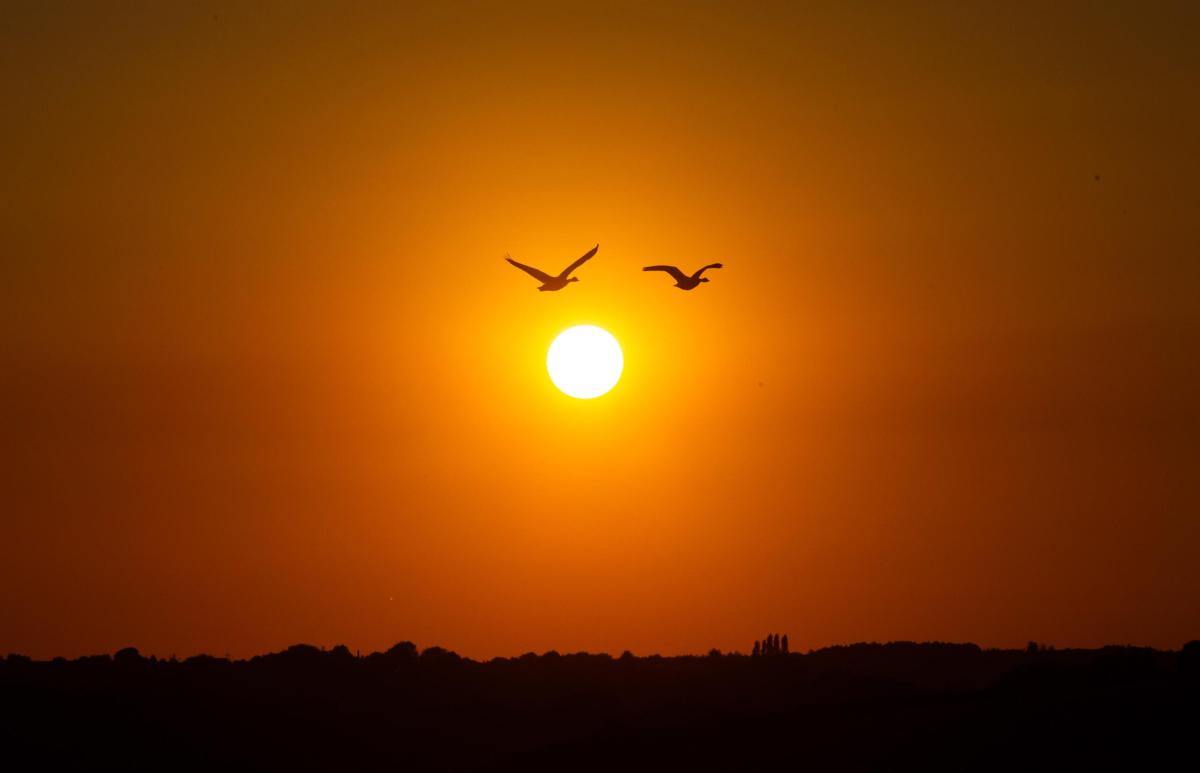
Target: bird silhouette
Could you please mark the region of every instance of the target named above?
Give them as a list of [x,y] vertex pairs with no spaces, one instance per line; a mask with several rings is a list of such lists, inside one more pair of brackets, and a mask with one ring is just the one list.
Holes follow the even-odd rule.
[[703,278],[702,274],[709,269],[718,269],[724,266],[720,263],[714,263],[703,267],[690,276],[686,275],[678,268],[674,266],[660,265],[643,267],[643,271],[662,271],[668,273],[676,279],[675,286],[683,290],[692,290],[701,283],[711,281],[707,278]]
[[506,255],[506,260],[514,266],[524,271],[542,283],[537,291],[559,291],[571,282],[578,282],[578,278],[569,276],[572,272],[596,254],[599,245],[598,244],[581,257],[572,263],[559,274],[555,276],[550,275],[538,269],[518,262]]

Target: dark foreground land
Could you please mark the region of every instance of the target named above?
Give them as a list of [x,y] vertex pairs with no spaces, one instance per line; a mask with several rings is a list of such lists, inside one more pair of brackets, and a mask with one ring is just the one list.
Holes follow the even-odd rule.
[[360,658],[341,647],[326,651],[302,645],[242,662],[201,656],[180,662],[141,658],[133,649],[108,656],[41,662],[15,656],[0,661],[0,768],[11,770],[117,769],[440,770],[479,769],[631,770],[1026,769],[1200,769],[1200,641],[1177,652],[1125,647],[1048,651],[982,650],[973,645],[895,643],[854,645],[792,655],[649,658],[550,654],[476,663],[435,647],[420,653],[409,643]]

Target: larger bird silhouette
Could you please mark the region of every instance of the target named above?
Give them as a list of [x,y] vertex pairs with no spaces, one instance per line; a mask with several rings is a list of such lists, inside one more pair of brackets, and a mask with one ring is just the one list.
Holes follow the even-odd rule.
[[575,277],[570,277],[571,273],[596,254],[599,244],[571,264],[556,276],[552,276],[536,268],[519,263],[510,256],[506,256],[506,260],[511,264],[529,274],[542,283],[537,291],[557,291],[565,287],[568,283],[580,281]]
[[702,274],[709,269],[719,269],[724,266],[720,263],[705,265],[690,276],[686,275],[678,267],[666,265],[645,266],[642,271],[662,271],[668,273],[677,280],[674,286],[684,290],[692,290],[701,283],[711,281],[707,278],[703,278]]

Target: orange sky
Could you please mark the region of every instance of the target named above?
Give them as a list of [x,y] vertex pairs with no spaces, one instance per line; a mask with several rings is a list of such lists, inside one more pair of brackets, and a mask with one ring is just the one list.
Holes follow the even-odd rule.
[[[747,648],[767,630],[787,631],[795,650],[857,640],[971,640],[986,646],[1138,644],[1173,647],[1200,634],[1200,107],[1200,7],[1193,3],[1059,4],[1040,10],[951,4],[579,5],[466,4],[438,10],[290,3],[33,3],[6,9],[0,31],[0,488],[0,652],[71,656],[133,645],[150,654],[252,654],[302,641],[371,651],[405,638],[482,658],[542,649],[678,653]],[[582,321],[606,327],[625,347],[625,377],[609,396],[582,402],[560,395],[545,377],[544,352],[557,331]],[[556,271],[599,241],[600,251],[563,293],[542,293],[502,255]],[[727,266],[690,294],[638,269],[651,262],[696,267],[717,259]]]

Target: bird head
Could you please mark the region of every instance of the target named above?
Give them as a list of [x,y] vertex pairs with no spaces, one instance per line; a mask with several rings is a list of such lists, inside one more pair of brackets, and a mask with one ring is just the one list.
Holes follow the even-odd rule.
[[700,280],[702,282],[707,282],[711,281],[709,279],[705,277],[701,277]]
[[567,281],[572,282],[576,282],[581,281],[576,277],[572,277]]

